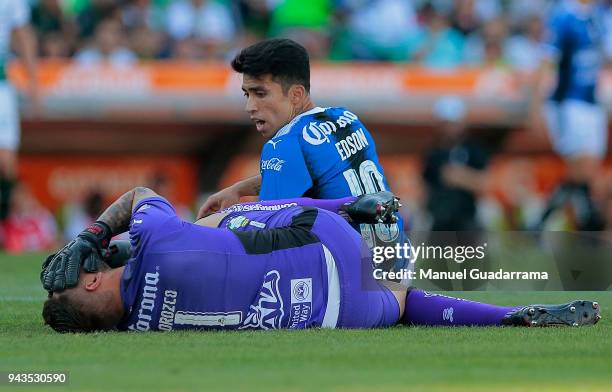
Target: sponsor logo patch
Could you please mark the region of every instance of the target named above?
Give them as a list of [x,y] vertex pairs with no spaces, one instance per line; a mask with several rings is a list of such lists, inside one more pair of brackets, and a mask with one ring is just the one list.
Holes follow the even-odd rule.
[[358,119],[356,115],[348,111],[344,111],[342,115],[338,117],[335,121],[315,122],[311,122],[303,128],[302,135],[305,141],[313,145],[320,145],[326,142],[329,143],[330,141],[329,135],[335,133],[339,128],[343,128],[352,123]]
[[335,123],[329,121],[321,123],[312,122],[308,125],[304,127],[302,132],[304,140],[313,145],[320,145],[325,142],[330,143],[329,135],[336,132],[337,130]]
[[255,221],[250,221],[249,224],[251,226],[256,227],[260,229],[262,229],[266,227],[266,224],[261,222]]
[[450,308],[446,308],[443,310],[443,314],[442,316],[443,320],[447,321],[451,321],[449,322],[452,323],[454,322],[453,318],[454,308],[452,307],[448,307]]
[[279,329],[281,326],[281,322],[284,315],[283,305],[283,301],[279,291],[279,285],[280,275],[277,270],[272,270],[265,275],[263,284],[258,295],[256,305],[251,305],[244,322],[238,329]]
[[243,216],[239,216],[232,218],[227,224],[227,228],[231,230],[234,230],[242,228],[248,225],[249,221],[250,221],[247,217]]
[[290,283],[291,291],[291,296],[290,321],[289,328],[304,328],[312,315],[312,278],[302,278],[300,279],[292,279]]
[[261,170],[271,170],[279,172],[282,170],[283,165],[285,162],[285,160],[280,159],[276,157],[270,159],[261,161]]
[[144,277],[144,284],[141,295],[141,301],[137,316],[137,322],[128,326],[129,330],[145,331],[149,331],[156,303],[158,287],[157,286],[160,278],[159,267],[157,267],[155,273],[147,272]]
[[223,212],[239,212],[262,211],[278,211],[287,208],[297,206],[297,203],[294,202],[290,203],[269,205],[263,205],[258,203],[256,204],[237,204],[229,207],[223,210]]

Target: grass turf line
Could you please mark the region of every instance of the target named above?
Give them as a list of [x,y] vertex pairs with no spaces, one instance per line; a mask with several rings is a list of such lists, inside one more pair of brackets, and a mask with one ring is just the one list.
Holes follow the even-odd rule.
[[[69,371],[69,384],[64,387],[19,387],[19,391],[63,390],[96,391],[123,390],[144,391],[233,390],[297,391],[306,390],[361,391],[442,390],[447,391],[598,390],[612,390],[612,347],[611,292],[531,292],[525,293],[485,292],[453,293],[467,298],[505,305],[564,302],[576,298],[592,299],[601,302],[603,319],[597,326],[586,328],[452,328],[397,327],[385,330],[336,330],[220,332],[130,333],[71,334],[60,335],[43,326],[40,314],[45,295],[37,279],[42,255],[14,256],[1,255],[0,263],[0,371]],[[0,386],[0,391],[13,387]]]

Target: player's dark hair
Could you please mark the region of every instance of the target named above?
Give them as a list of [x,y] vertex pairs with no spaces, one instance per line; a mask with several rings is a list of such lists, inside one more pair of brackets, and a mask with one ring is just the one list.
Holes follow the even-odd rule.
[[295,84],[302,85],[308,93],[310,90],[310,74],[309,57],[305,48],[293,40],[276,38],[262,41],[243,49],[232,61],[231,65],[234,70],[239,73],[254,77],[260,77],[267,74],[272,75],[273,79],[279,82],[286,93],[291,86]]
[[44,303],[42,315],[45,323],[59,333],[78,332],[91,332],[108,330],[112,328],[104,317],[90,310],[86,310],[84,305],[76,303],[69,296],[63,295],[51,297]]

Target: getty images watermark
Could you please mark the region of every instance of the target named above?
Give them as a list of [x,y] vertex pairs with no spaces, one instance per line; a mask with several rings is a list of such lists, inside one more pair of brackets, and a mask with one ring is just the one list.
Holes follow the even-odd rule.
[[[467,261],[485,261],[488,244],[485,242],[479,245],[455,246],[427,245],[423,243],[414,247],[411,243],[398,243],[393,246],[378,246],[373,248],[373,261],[375,265],[373,272],[374,278],[378,280],[461,280],[467,279],[476,280],[549,280],[548,271],[508,271],[501,268],[494,270],[488,270],[474,266],[455,270],[438,270],[432,267],[428,268],[426,266],[415,270],[414,265],[417,261],[438,263],[450,261],[460,265]],[[405,267],[390,271],[383,267],[383,264],[390,261],[399,262],[405,261]]]

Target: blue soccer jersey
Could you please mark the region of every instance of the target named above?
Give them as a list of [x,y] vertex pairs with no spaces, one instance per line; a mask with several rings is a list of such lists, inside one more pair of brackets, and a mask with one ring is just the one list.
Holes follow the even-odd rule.
[[343,108],[321,108],[317,107],[295,118],[264,145],[261,157],[261,166],[262,184],[260,194],[260,200],[274,200],[306,195],[320,199],[330,199],[375,192],[388,189],[388,185],[378,158],[374,141],[368,130],[355,114]]
[[600,19],[600,13],[597,6],[592,5],[582,5],[576,0],[567,0],[562,2],[554,9],[549,22],[549,37],[546,47],[558,63],[556,86],[551,98],[554,101],[559,102],[569,99],[573,99],[592,103],[596,103],[596,87],[598,75],[602,62],[601,44],[604,34],[603,24]]
[[[264,145],[261,156],[260,169],[262,180],[260,200],[271,200],[305,196],[320,199],[332,199],[390,190],[377,154],[375,143],[369,131],[355,114],[342,107],[321,108],[317,107],[298,116],[278,131],[276,135]],[[361,225],[361,232],[368,244],[372,247],[375,243],[396,241],[403,227],[401,219],[397,225]]]

